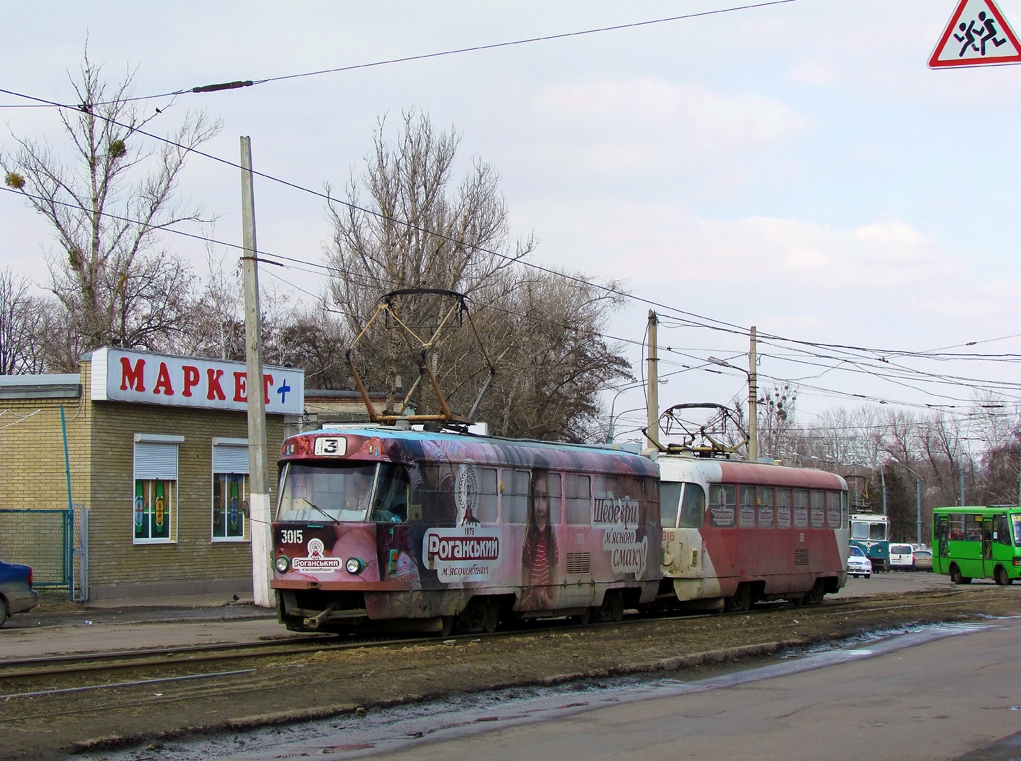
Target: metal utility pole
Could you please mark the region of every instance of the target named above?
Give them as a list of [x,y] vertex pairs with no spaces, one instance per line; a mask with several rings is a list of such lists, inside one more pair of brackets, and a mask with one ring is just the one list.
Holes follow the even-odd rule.
[[757,377],[756,373],[757,355],[757,337],[756,326],[752,325],[750,331],[750,343],[748,380],[749,384],[749,425],[748,460],[755,463],[758,459],[757,450]]
[[250,499],[249,523],[251,538],[254,604],[258,606],[270,607],[274,605],[269,585],[272,557],[270,500],[269,496],[262,352],[254,199],[250,137],[241,136],[243,250],[243,279],[246,339],[246,374]]
[[649,338],[647,365],[647,438],[653,447],[657,446],[660,438],[659,430],[658,373],[658,363],[657,334],[658,318],[655,311],[649,310],[648,334]]
[[921,486],[922,482],[920,477],[916,477],[915,481],[916,491],[916,541],[920,546],[922,543],[922,522],[921,501],[922,503]]

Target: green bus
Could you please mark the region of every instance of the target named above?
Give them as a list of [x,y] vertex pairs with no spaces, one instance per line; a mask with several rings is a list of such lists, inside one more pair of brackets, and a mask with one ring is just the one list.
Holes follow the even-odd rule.
[[968,584],[975,578],[992,578],[1001,586],[1008,585],[1021,576],[1021,506],[958,506],[935,508],[933,512],[933,572],[945,574],[956,584]]

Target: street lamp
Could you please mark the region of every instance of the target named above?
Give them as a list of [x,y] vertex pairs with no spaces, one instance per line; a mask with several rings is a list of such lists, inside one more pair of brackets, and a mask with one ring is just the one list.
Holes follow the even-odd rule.
[[[753,369],[747,371],[733,365],[728,362],[712,356],[708,357],[708,362],[744,373],[748,379],[749,392],[748,399],[749,420],[748,431],[748,460],[755,463],[758,459],[757,450],[757,389],[754,354],[751,354],[749,366]],[[754,328],[752,328],[752,345],[754,345]]]
[[890,460],[896,463],[915,476],[916,498],[916,544],[922,544],[922,528],[921,505],[921,487],[922,479],[921,475],[891,455]]
[[[615,419],[614,410],[616,401],[620,394],[626,391],[645,386],[645,382],[642,381],[634,383],[628,384],[619,388],[611,401],[611,406],[609,418],[609,425],[606,443],[612,444],[614,437],[614,423]],[[666,384],[669,380],[666,378],[660,378],[657,382],[661,385]]]

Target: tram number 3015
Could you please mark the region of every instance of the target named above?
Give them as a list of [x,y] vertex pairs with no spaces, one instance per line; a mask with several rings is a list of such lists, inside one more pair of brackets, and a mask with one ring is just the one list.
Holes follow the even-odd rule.
[[303,541],[303,530],[298,530],[286,529],[281,531],[281,543],[286,544],[301,544]]

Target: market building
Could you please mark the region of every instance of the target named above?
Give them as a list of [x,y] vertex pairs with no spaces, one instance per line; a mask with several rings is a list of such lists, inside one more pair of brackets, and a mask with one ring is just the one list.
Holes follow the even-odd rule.
[[[189,357],[181,357],[104,347],[83,358],[80,375],[0,376],[0,559],[33,565],[37,586],[69,587],[77,600],[219,593],[252,597],[251,527],[248,515],[247,377],[244,363]],[[285,435],[300,428],[304,415],[304,375],[301,369],[266,366],[263,373],[271,504],[276,504],[275,459]]]

